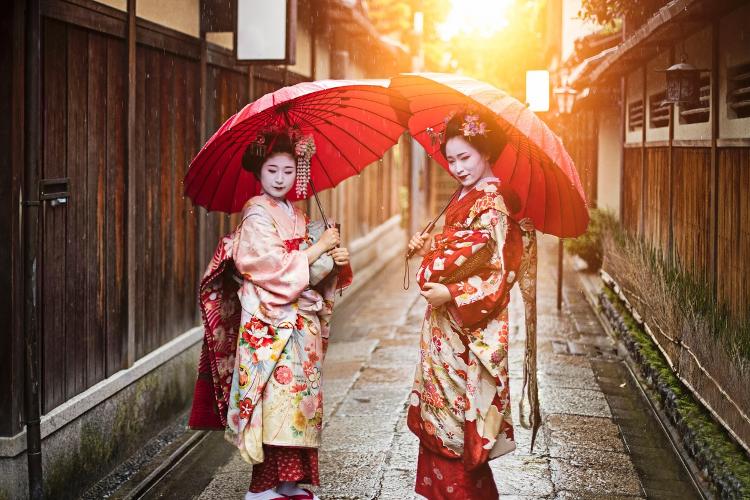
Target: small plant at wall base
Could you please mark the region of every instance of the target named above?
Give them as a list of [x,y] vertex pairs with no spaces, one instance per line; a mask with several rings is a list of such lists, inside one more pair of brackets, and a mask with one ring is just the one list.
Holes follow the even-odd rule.
[[639,238],[626,231],[614,217],[608,216],[603,219],[601,234],[604,267],[628,293],[629,297],[650,326],[672,338],[686,340],[687,332],[695,333],[691,337],[705,343],[707,349],[722,348],[732,360],[732,368],[744,376],[750,376],[750,317],[733,317],[724,304],[718,303],[710,288],[708,280],[693,275],[677,262],[669,262],[663,254]]
[[576,255],[585,261],[590,271],[594,272],[598,271],[601,267],[603,259],[603,242],[602,240],[604,233],[616,224],[616,219],[610,212],[598,209],[592,209],[590,212],[590,221],[587,231],[582,235],[576,238],[570,239],[566,239],[564,242],[565,249],[570,253]]

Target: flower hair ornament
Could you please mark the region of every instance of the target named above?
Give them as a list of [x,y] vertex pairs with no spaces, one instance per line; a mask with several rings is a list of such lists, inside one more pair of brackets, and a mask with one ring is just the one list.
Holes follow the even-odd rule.
[[296,140],[294,150],[297,161],[297,171],[296,184],[295,188],[297,196],[303,198],[307,196],[307,191],[310,180],[311,164],[311,159],[316,151],[315,143],[312,135],[303,135]]
[[[464,137],[471,137],[479,135],[486,136],[490,130],[485,122],[481,121],[478,113],[473,111],[466,111],[464,115],[464,120],[459,129],[462,133]],[[430,138],[433,147],[444,142],[446,133],[447,124],[452,120],[456,113],[454,110],[444,118],[442,130],[438,132],[432,127],[426,128],[426,132]]]

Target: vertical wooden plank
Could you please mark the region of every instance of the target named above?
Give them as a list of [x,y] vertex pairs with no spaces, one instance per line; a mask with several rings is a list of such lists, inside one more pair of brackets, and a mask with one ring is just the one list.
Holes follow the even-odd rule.
[[20,322],[23,318],[22,302],[18,268],[21,239],[15,235],[20,234],[18,208],[20,204],[18,193],[21,188],[20,171],[23,165],[22,141],[18,134],[23,132],[22,114],[18,108],[24,105],[19,95],[24,83],[23,78],[24,65],[17,60],[24,58],[19,41],[23,36],[23,11],[21,2],[16,1],[11,4],[10,13],[0,18],[0,67],[8,68],[7,77],[0,80],[0,115],[7,119],[0,121],[0,243],[0,313],[0,318],[4,319],[6,334],[0,336],[0,351],[3,363],[0,367],[0,436],[11,436],[18,431],[21,420],[19,409],[23,402],[22,370],[18,369],[23,365],[24,353],[18,349],[22,341]]
[[88,311],[85,298],[86,282],[85,240],[81,236],[86,234],[86,218],[87,144],[88,128],[87,124],[88,62],[88,36],[86,31],[69,27],[67,51],[69,78],[70,83],[67,87],[68,115],[67,132],[67,174],[70,179],[70,196],[66,209],[67,213],[66,274],[66,309],[68,313],[66,320],[68,330],[65,341],[66,364],[67,398],[71,397],[87,388],[86,379],[86,352],[80,348],[86,325],[85,317]]
[[[66,206],[53,207],[46,203],[42,209],[43,238],[41,262],[42,284],[41,304],[42,308],[41,336],[43,345],[42,369],[43,373],[43,412],[47,412],[65,400],[65,335],[67,325],[65,311],[65,287],[61,285],[65,278]],[[67,79],[67,31],[65,25],[57,21],[43,20],[43,27],[43,134],[42,178],[58,178],[66,176]]]
[[711,104],[710,108],[711,138],[711,154],[710,158],[711,172],[709,189],[711,194],[709,210],[710,218],[709,232],[711,236],[712,245],[710,249],[709,279],[711,283],[714,297],[718,292],[718,238],[718,229],[719,207],[718,195],[719,185],[719,150],[717,146],[717,142],[719,135],[719,118],[718,114],[720,90],[719,65],[722,60],[720,52],[720,38],[719,34],[720,20],[716,16],[711,23],[712,41],[711,56],[710,96]]
[[105,224],[105,193],[104,189],[106,160],[106,93],[107,53],[106,38],[90,32],[88,51],[88,95],[87,112],[88,116],[87,201],[86,234],[87,292],[87,304],[90,308],[87,318],[86,339],[87,361],[87,385],[92,385],[105,377],[105,345],[104,341],[105,325],[105,292],[104,288],[105,270],[104,248]]
[[[207,51],[207,44],[205,38],[205,33],[201,31],[200,59],[199,63],[198,100],[199,115],[198,130],[198,141],[200,145],[204,144],[208,137],[207,133],[208,127],[208,108],[207,104],[208,78]],[[196,273],[196,283],[199,278],[203,266],[207,265],[207,255],[208,251],[207,246],[207,211],[203,208],[199,206],[196,210],[197,224],[197,266],[194,270]],[[198,150],[194,150],[190,153],[195,155]],[[196,314],[196,320],[201,319]]]
[[146,249],[146,279],[144,283],[146,296],[147,318],[144,334],[143,351],[139,353],[141,356],[149,352],[157,345],[161,326],[160,317],[162,295],[160,287],[160,266],[161,250],[159,238],[160,214],[160,185],[160,142],[161,138],[160,129],[161,73],[162,65],[160,55],[154,50],[146,48],[146,140],[145,144],[146,168]]
[[186,70],[186,63],[184,59],[175,58],[174,89],[172,93],[174,114],[173,139],[174,174],[172,185],[173,211],[172,225],[173,237],[172,256],[173,270],[170,276],[172,282],[173,298],[173,315],[172,320],[174,327],[170,338],[182,332],[186,327],[185,303],[186,293],[185,280],[186,268],[185,241],[186,205],[184,201],[183,184],[186,156],[185,152],[186,142],[185,103],[187,99],[185,88]]
[[107,37],[107,51],[106,152],[106,176],[104,180],[105,194],[105,242],[104,247],[106,263],[106,314],[105,318],[106,334],[106,375],[108,376],[124,368],[127,348],[126,304],[127,292],[125,277],[125,264],[126,258],[125,235],[126,186],[125,179],[126,124],[127,74],[127,51],[123,41]]
[[135,310],[135,320],[133,336],[133,363],[143,352],[144,333],[146,329],[146,312],[148,305],[146,301],[146,276],[145,272],[149,257],[146,252],[147,240],[147,232],[150,227],[148,223],[147,206],[148,202],[146,187],[148,182],[146,174],[146,149],[145,145],[147,140],[146,129],[146,67],[145,58],[146,52],[143,47],[138,47],[136,59],[136,85],[135,138],[135,164],[129,164],[129,175],[135,175],[135,207],[136,215],[131,219],[133,227],[138,229],[135,232],[135,281],[136,285]]
[[[195,324],[197,308],[197,259],[198,251],[197,236],[199,216],[198,211],[187,197],[184,204],[187,212],[185,231],[185,279],[183,283],[185,308],[185,320],[188,326]],[[199,106],[199,90],[197,84],[200,69],[200,65],[195,63],[189,63],[186,68],[185,79],[185,109],[186,123],[185,136],[186,168],[190,161],[197,153],[199,148],[198,143],[200,120],[196,118],[196,110]]]
[[169,338],[174,306],[174,299],[173,281],[171,276],[172,266],[172,230],[170,223],[172,218],[173,172],[173,118],[174,106],[173,102],[174,60],[172,56],[164,54],[161,58],[162,62],[162,71],[160,83],[161,97],[159,109],[160,132],[160,209],[156,217],[159,222],[157,234],[159,243],[160,253],[158,273],[160,278],[158,290],[162,297],[161,306],[159,312],[159,330],[160,334],[156,346],[161,345]]
[[127,0],[127,73],[128,83],[127,87],[126,140],[127,192],[127,272],[126,276],[127,292],[127,319],[126,366],[132,366],[135,361],[135,335],[137,306],[136,301],[138,266],[135,225],[136,215],[137,187],[136,174],[136,79],[137,75],[136,50],[136,0]]

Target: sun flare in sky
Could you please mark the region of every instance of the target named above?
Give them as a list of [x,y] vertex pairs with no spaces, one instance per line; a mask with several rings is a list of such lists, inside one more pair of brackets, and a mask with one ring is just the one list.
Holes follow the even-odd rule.
[[464,34],[478,35],[482,37],[488,37],[508,26],[507,14],[512,5],[514,0],[451,0],[451,10],[443,23],[438,26],[439,35],[443,40],[447,41],[457,35]]

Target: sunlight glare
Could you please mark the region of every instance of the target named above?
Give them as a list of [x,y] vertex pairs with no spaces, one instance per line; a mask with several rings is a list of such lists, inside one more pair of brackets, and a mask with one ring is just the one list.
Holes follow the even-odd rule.
[[445,22],[438,26],[438,33],[445,42],[460,34],[470,34],[488,37],[508,26],[507,12],[515,0],[451,0],[452,6]]

